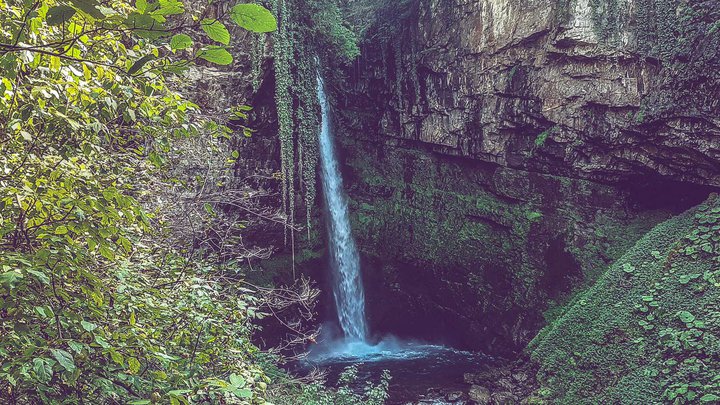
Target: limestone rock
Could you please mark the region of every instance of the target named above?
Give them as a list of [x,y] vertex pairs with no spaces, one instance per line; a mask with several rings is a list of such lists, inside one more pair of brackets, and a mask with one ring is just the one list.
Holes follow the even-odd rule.
[[491,404],[491,395],[490,391],[486,388],[482,386],[477,385],[473,385],[470,389],[469,394],[470,399],[474,401],[479,405]]
[[[384,37],[372,31],[360,61],[354,65],[349,85],[341,87],[344,108],[355,109],[364,117],[355,133],[384,142],[391,138],[420,142],[441,153],[464,156],[509,167],[606,181],[623,181],[651,175],[707,185],[720,186],[720,41],[720,36],[712,34],[712,23],[720,18],[720,0],[659,2],[640,0],[620,0],[605,2],[540,0],[414,1],[404,9],[391,9],[383,27],[403,27]],[[405,20],[395,21],[398,15],[406,15]]]

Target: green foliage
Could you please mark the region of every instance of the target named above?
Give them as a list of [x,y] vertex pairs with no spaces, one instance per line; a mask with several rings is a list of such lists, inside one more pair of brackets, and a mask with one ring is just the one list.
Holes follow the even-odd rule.
[[211,46],[199,51],[197,55],[198,57],[219,65],[229,65],[233,63],[233,58],[231,54],[224,48],[217,46]]
[[358,376],[356,367],[350,366],[340,375],[337,388],[329,389],[318,382],[305,385],[295,385],[271,398],[278,403],[313,405],[355,405],[359,404],[372,405],[382,405],[388,397],[388,388],[391,377],[388,371],[383,372],[377,385],[366,380],[364,387],[360,390],[356,388]]
[[312,212],[317,192],[316,188],[317,168],[319,156],[319,147],[318,136],[320,123],[318,115],[317,88],[317,71],[319,67],[314,59],[308,55],[309,47],[305,44],[297,44],[296,49],[296,55],[295,62],[298,79],[294,88],[295,96],[298,100],[295,113],[296,121],[296,131],[298,139],[298,161],[301,166],[301,183],[304,188],[306,212],[306,225],[308,229],[308,235],[311,230]]
[[[181,50],[194,46],[189,34],[171,36],[170,17],[184,12],[183,3],[171,0],[149,3],[75,1],[57,5],[53,2],[21,2],[0,0],[0,117],[0,360],[0,403],[72,403],[88,400],[98,403],[166,403],[249,401],[264,403],[267,378],[254,361],[255,348],[249,341],[253,320],[263,316],[254,297],[224,272],[165,241],[156,213],[147,213],[140,201],[143,196],[138,186],[159,180],[152,165],[162,166],[163,155],[174,140],[199,135],[224,136],[228,128],[198,119],[199,108],[172,90],[170,84],[190,61],[172,58],[166,49]],[[228,51],[216,45],[199,45],[196,56]],[[230,42],[215,26],[207,35],[222,43]]]
[[717,254],[714,249],[697,248],[720,240],[720,228],[712,229],[720,211],[718,197],[712,197],[707,203],[658,225],[601,276],[598,282],[572,302],[564,313],[542,331],[529,347],[530,354],[540,365],[539,379],[542,393],[553,403],[574,403],[607,402],[614,403],[663,402],[686,403],[712,400],[720,394],[720,383],[717,374],[720,363],[720,313],[717,309],[718,285]]
[[231,8],[230,16],[233,21],[240,26],[248,30],[255,32],[275,32],[278,28],[278,24],[273,14],[263,7],[255,4],[238,4]]
[[203,31],[207,34],[209,38],[224,45],[228,45],[230,41],[230,34],[228,30],[223,23],[218,20],[206,18],[201,21],[201,27]]
[[539,148],[544,146],[546,141],[550,135],[557,133],[559,131],[559,127],[558,126],[554,126],[540,133],[536,138],[534,142],[535,148]]
[[193,40],[189,35],[185,34],[177,34],[172,37],[170,42],[170,46],[173,51],[187,49],[193,45]]
[[312,14],[313,25],[320,37],[326,41],[329,46],[329,52],[338,60],[345,63],[349,63],[355,60],[360,54],[357,36],[344,19],[342,11],[335,0],[315,0],[310,3],[315,10]]
[[273,36],[275,42],[273,50],[275,77],[276,82],[275,97],[279,129],[282,184],[283,208],[286,214],[286,234],[289,229],[292,239],[294,235],[292,228],[294,222],[295,200],[295,140],[293,128],[291,86],[292,82],[291,69],[291,62],[293,54],[293,43],[289,26],[292,16],[289,11],[285,0],[273,0],[273,10],[278,17],[279,21],[278,29]]
[[535,211],[528,211],[526,214],[527,221],[528,220],[532,222],[539,221],[541,218],[542,220],[543,215],[541,212]]

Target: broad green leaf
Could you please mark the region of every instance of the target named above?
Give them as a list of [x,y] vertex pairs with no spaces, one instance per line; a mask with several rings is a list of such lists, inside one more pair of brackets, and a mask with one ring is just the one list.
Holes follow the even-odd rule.
[[58,349],[50,349],[53,356],[63,368],[69,372],[73,372],[76,368],[72,355],[68,352],[64,350]]
[[240,398],[251,398],[252,396],[252,392],[250,389],[242,388],[244,389],[239,389],[233,390],[233,393]]
[[102,19],[106,17],[99,8],[99,3],[94,0],[71,0],[73,4],[78,9],[86,13],[96,19]]
[[0,274],[0,284],[11,285],[12,285],[19,281],[19,280],[23,278],[23,275],[19,272],[14,270],[12,271],[11,271]]
[[24,271],[28,272],[27,273],[32,275],[43,284],[49,284],[50,280],[47,275],[42,272],[36,270],[28,269]]
[[133,11],[124,22],[125,26],[133,31],[137,35],[144,38],[152,39],[156,39],[170,34],[165,28],[163,24],[155,20],[151,15],[141,14],[134,12]]
[[120,353],[113,349],[111,349],[110,352],[111,359],[116,363],[121,366],[124,366],[124,357]]
[[39,358],[35,358],[33,361],[33,370],[36,376],[40,382],[44,383],[48,383],[52,379],[53,373],[52,367],[47,363],[45,359]]
[[184,6],[180,1],[174,0],[159,0],[159,7],[150,14],[155,14],[165,16],[170,15],[181,14],[185,11]]
[[135,374],[138,373],[141,367],[141,363],[135,358],[130,356],[127,360],[129,370],[131,374]]
[[277,21],[270,11],[260,5],[248,3],[249,4],[238,4],[231,8],[230,16],[233,21],[241,27],[250,31],[262,33],[267,32],[272,32],[277,30]]
[[85,347],[86,346],[82,343],[74,341],[69,341],[68,344],[73,351],[77,353],[81,353],[82,351]]
[[180,358],[175,356],[168,355],[164,353],[160,352],[156,352],[155,355],[159,358],[171,361],[176,361],[180,360]]
[[128,402],[128,405],[147,405],[152,403],[151,400],[148,400],[145,399],[141,400],[135,400]]
[[63,235],[68,233],[68,228],[65,226],[63,225],[56,227],[54,233],[57,235]]
[[233,58],[231,54],[225,49],[221,47],[209,46],[209,47],[199,50],[196,56],[203,59],[215,64],[222,65],[228,65],[233,62]]
[[106,349],[110,347],[109,343],[101,336],[100,335],[96,335],[95,338],[95,342],[99,344],[102,347]]
[[118,238],[118,242],[123,249],[126,253],[130,253],[132,250],[132,245],[130,241],[126,238],[122,236]]
[[37,306],[34,308],[36,313],[38,313],[41,317],[45,318],[49,318],[51,316],[48,312],[45,307],[39,306]]
[[694,321],[695,320],[695,316],[691,313],[687,311],[679,311],[677,315],[682,322],[686,323],[690,323]]
[[128,74],[132,75],[137,73],[144,65],[150,61],[155,59],[155,55],[150,54],[143,57],[138,60],[132,65],[128,71]]
[[230,34],[229,32],[223,23],[216,19],[212,19],[208,18],[201,21],[201,27],[204,32],[213,40],[221,43],[228,46],[230,39]]
[[186,49],[192,46],[193,42],[192,38],[188,35],[184,34],[175,34],[171,39],[170,43],[171,49],[176,50],[181,50]]
[[115,254],[107,245],[103,244],[102,244],[99,249],[100,254],[105,258],[111,261],[115,259]]
[[145,13],[148,7],[148,3],[147,0],[136,0],[135,6],[141,13]]
[[67,21],[71,19],[76,12],[75,8],[65,5],[59,5],[61,6],[56,6],[49,9],[46,16],[46,22],[50,25],[60,25]]
[[234,373],[230,375],[229,379],[231,384],[237,388],[241,388],[245,386],[246,382],[242,377]]
[[82,320],[81,323],[82,328],[87,331],[90,332],[94,331],[97,327],[97,325],[93,323]]

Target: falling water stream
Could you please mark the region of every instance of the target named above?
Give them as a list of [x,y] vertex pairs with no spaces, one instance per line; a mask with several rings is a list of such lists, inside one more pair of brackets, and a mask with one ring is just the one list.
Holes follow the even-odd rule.
[[463,373],[488,364],[488,357],[481,354],[460,351],[445,346],[398,340],[391,337],[375,340],[370,339],[365,310],[365,296],[363,288],[359,255],[352,234],[348,213],[348,205],[339,166],[334,149],[331,112],[323,78],[318,74],[317,92],[322,114],[321,132],[319,136],[321,173],[324,199],[327,211],[327,226],[333,286],[333,296],[343,337],[327,339],[310,348],[308,365],[326,367],[331,376],[336,376],[345,366],[357,365],[361,384],[387,368],[393,377],[390,388],[391,394],[390,403],[405,403],[402,401],[420,399],[422,403],[445,404],[465,402],[445,401],[446,393],[463,389]]
[[335,153],[331,131],[330,109],[326,94],[322,77],[318,75],[318,99],[321,107],[322,119],[319,139],[320,147],[320,159],[322,174],[323,193],[328,213],[328,220],[329,244],[333,274],[333,293],[341,328],[346,337],[361,342],[366,342],[368,331],[365,314],[365,301],[360,269],[359,257],[352,234],[348,214],[347,199],[344,192],[342,179]]

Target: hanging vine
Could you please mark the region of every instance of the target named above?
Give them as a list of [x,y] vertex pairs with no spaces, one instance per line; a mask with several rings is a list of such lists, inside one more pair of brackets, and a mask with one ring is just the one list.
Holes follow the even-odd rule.
[[313,52],[308,52],[307,45],[299,48],[296,56],[298,81],[295,88],[296,96],[298,100],[296,115],[299,154],[298,158],[302,173],[301,182],[304,187],[306,211],[306,218],[308,237],[310,237],[311,210],[315,203],[316,189],[316,172],[319,156],[317,136],[319,128],[319,122],[317,112],[318,105],[316,91],[317,84],[316,80],[318,67],[314,58],[309,57]]
[[[269,5],[278,19],[278,29],[273,35],[273,50],[275,82],[275,100],[277,112],[280,147],[283,209],[287,218],[286,222],[285,243],[289,242],[294,250],[295,209],[298,202],[296,191],[303,193],[308,239],[311,234],[312,210],[315,205],[317,170],[319,156],[318,145],[319,122],[317,93],[318,51],[322,48],[326,57],[336,57],[344,61],[352,61],[359,53],[354,33],[344,25],[341,12],[334,0],[271,0]],[[264,52],[264,44],[259,44],[254,53],[259,56],[259,63]]]
[[293,54],[289,28],[289,17],[286,5],[286,0],[274,0],[273,9],[278,21],[278,29],[273,36],[274,41],[273,54],[275,66],[275,77],[276,83],[275,94],[279,131],[281,162],[282,188],[282,204],[287,217],[286,222],[285,243],[287,244],[288,230],[292,236],[292,228],[294,224],[294,201],[295,197],[294,182],[294,147],[292,113],[290,57]]
[[265,54],[266,47],[267,37],[266,35],[258,35],[256,39],[254,39],[255,42],[252,49],[251,60],[251,66],[252,86],[255,93],[259,88],[261,83],[262,77],[262,64]]

